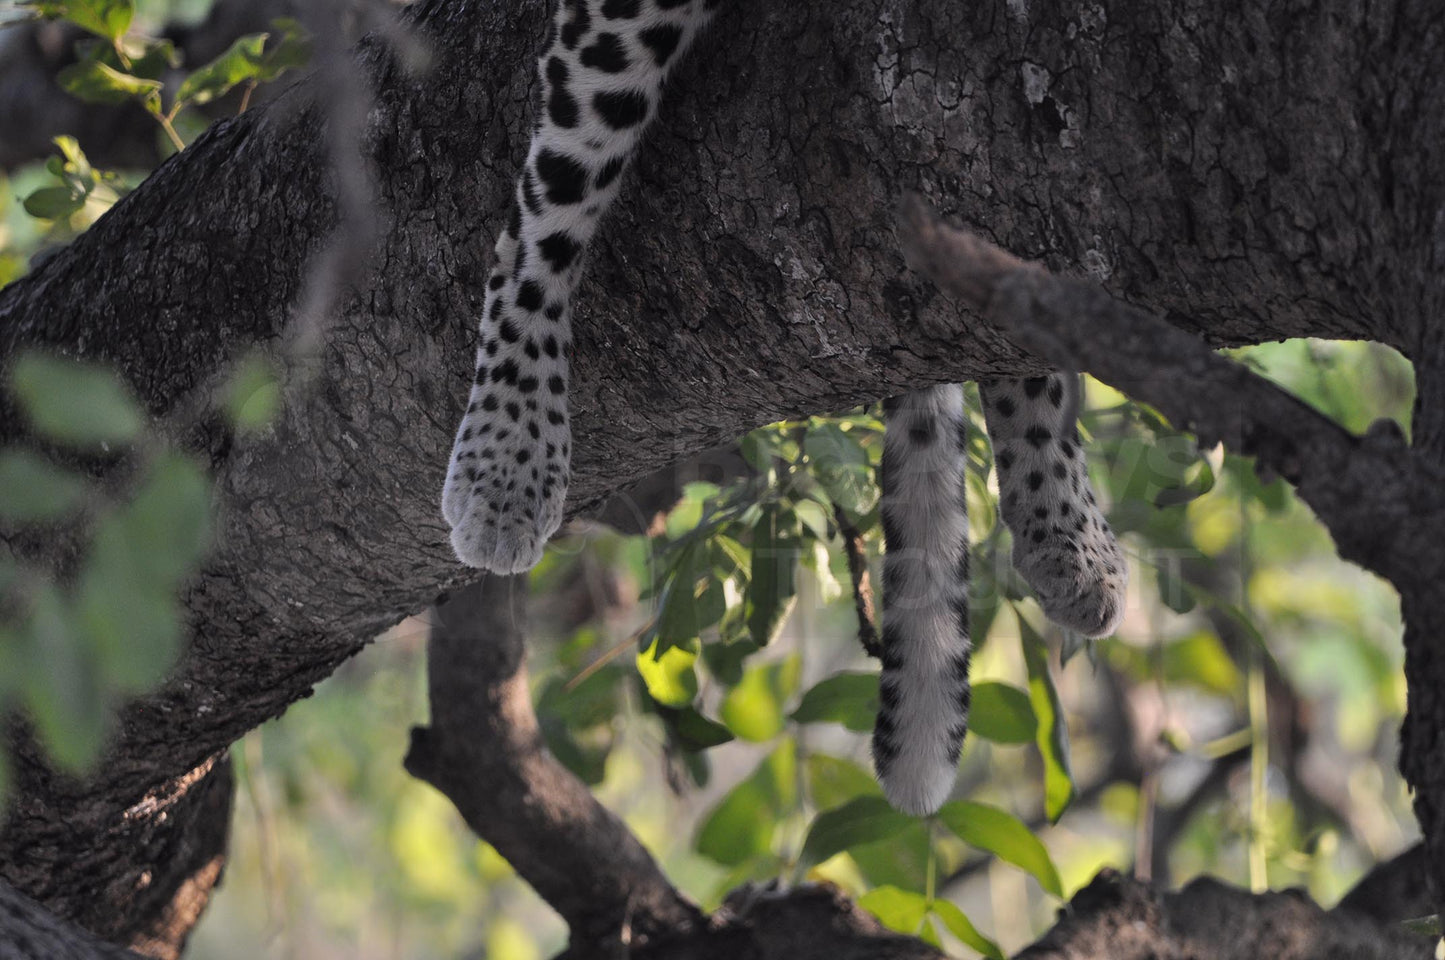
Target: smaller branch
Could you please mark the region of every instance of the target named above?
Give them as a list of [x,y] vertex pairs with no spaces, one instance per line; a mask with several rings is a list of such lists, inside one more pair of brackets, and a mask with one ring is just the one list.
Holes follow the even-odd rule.
[[1380,421],[1363,437],[1356,437],[1283,390],[1239,364],[1217,354],[1198,339],[1141,310],[1119,303],[1093,283],[1054,276],[1036,265],[1027,264],[972,233],[945,225],[918,197],[909,196],[900,211],[899,237],[910,265],[1011,335],[1020,345],[1068,369],[1082,369],[1161,410],[1175,424],[1198,435],[1203,446],[1221,441],[1235,452],[1256,457],[1259,471],[1287,478],[1330,531],[1341,555],[1389,579],[1403,594],[1431,598],[1445,574],[1445,515],[1438,492],[1445,487],[1445,473],[1407,447],[1394,423]]
[[532,707],[524,662],[522,617],[526,577],[488,577],[439,606],[427,654],[433,726],[414,729],[405,768],[448,795],[477,835],[490,842],[569,924],[571,937],[565,960],[624,957],[636,960],[888,960],[944,960],[942,953],[915,938],[892,933],[833,887],[808,884],[783,892],[750,888],[735,891],[717,914],[707,916],[675,889],[624,824],[594,800],[586,786],[546,752]]
[[476,834],[491,843],[569,924],[574,945],[610,942],[623,954],[658,938],[689,932],[707,923],[703,913],[675,890],[626,826],[594,799],[585,786],[546,751],[531,703],[523,646],[524,577],[488,577],[439,606],[427,651],[432,727],[414,729],[405,769],[448,795]]
[[858,640],[866,654],[875,659],[882,659],[882,648],[875,624],[875,607],[868,565],[867,551],[863,537],[841,508],[834,505],[834,515],[843,544],[853,590],[854,602],[858,623]]

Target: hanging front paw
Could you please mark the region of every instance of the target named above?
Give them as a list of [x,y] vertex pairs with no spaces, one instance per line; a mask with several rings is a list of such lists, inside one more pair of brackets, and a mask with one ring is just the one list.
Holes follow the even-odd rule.
[[451,545],[463,564],[505,574],[526,572],[540,561],[545,544],[561,524],[568,477],[571,436],[565,411],[545,408],[529,393],[512,393],[476,386],[453,447],[442,503],[443,516],[452,528]]

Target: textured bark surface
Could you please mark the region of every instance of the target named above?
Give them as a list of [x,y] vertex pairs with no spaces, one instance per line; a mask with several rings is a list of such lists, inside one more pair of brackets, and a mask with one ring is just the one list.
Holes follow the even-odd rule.
[[[928,382],[1041,371],[1042,365],[906,272],[893,236],[893,211],[903,188],[915,189],[1016,254],[1099,279],[1109,290],[1221,345],[1303,335],[1377,338],[1403,349],[1420,367],[1416,449],[1445,463],[1445,367],[1439,334],[1445,182],[1436,172],[1445,79],[1445,12],[1432,0],[1244,3],[1225,17],[1203,0],[1129,0],[1106,5],[880,0],[778,5],[739,0],[676,78],[675,95],[596,248],[576,316],[574,514],[678,459],[781,416],[843,408]],[[335,302],[310,387],[261,439],[237,441],[213,423],[185,429],[185,439],[212,457],[223,493],[223,543],[189,594],[193,643],[168,684],[128,710],[103,771],[83,786],[32,776],[0,838],[0,877],[83,923],[124,916],[137,871],[157,877],[187,818],[152,819],[155,843],[138,848],[119,827],[134,806],[300,696],[379,631],[470,576],[452,562],[435,503],[465,389],[493,231],[502,223],[525,144],[534,52],[546,26],[541,3],[423,0],[412,16],[433,50],[429,72],[408,76],[373,43],[359,53],[376,95],[359,153],[370,165],[380,226],[373,252]],[[215,383],[226,361],[258,345],[279,348],[312,263],[341,216],[328,158],[326,113],[303,84],[271,104],[214,127],[62,253],[0,294],[0,362],[30,343],[117,362],[154,412],[165,415]],[[1440,742],[1445,716],[1439,688],[1411,684],[1412,735]],[[37,860],[38,839],[55,834],[94,859]],[[1429,656],[1434,631],[1410,641],[1411,665]]]

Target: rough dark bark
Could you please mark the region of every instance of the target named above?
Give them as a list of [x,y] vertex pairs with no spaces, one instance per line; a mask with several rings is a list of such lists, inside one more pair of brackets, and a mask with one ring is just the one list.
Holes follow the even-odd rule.
[[1058,924],[1035,944],[1015,956],[1019,960],[1260,960],[1429,960],[1435,956],[1432,938],[1410,933],[1388,921],[1375,921],[1363,915],[1322,910],[1299,891],[1254,895],[1207,878],[1195,880],[1180,891],[1169,895],[1106,869],[1074,897]]
[[[921,190],[1016,253],[1100,278],[1109,289],[1220,345],[1302,335],[1376,338],[1404,349],[1421,369],[1415,448],[1445,463],[1445,364],[1438,324],[1445,253],[1432,220],[1445,201],[1434,152],[1442,139],[1442,9],[1431,0],[1244,3],[1226,16],[1199,0],[1134,0],[1083,10],[1070,3],[845,0],[824,4],[735,3],[676,81],[676,95],[601,238],[581,294],[574,373],[574,515],[679,458],[781,416],[842,408],[923,383],[1040,371],[1044,364],[909,276],[893,244],[892,213],[902,187]],[[0,874],[49,903],[64,890],[103,909],[133,870],[158,867],[113,832],[126,809],[301,696],[378,631],[469,576],[451,561],[435,500],[471,363],[472,331],[494,230],[502,222],[525,143],[533,52],[545,26],[541,3],[424,0],[409,15],[434,52],[429,73],[407,76],[375,42],[358,53],[376,94],[360,153],[371,166],[381,223],[374,249],[334,307],[311,384],[263,438],[241,441],[214,424],[186,429],[186,440],[212,457],[224,496],[223,543],[191,590],[192,646],[166,686],[129,709],[102,773],[75,790],[41,777],[25,783],[25,816],[0,833]],[[0,362],[33,343],[117,363],[154,412],[164,415],[215,381],[225,362],[255,345],[277,347],[338,216],[321,106],[303,84],[265,108],[217,125],[67,249],[0,294]],[[98,874],[59,862],[38,890],[34,840],[70,822],[75,846],[110,852]],[[1411,686],[1420,738],[1445,730],[1445,698]],[[1414,663],[1437,631],[1410,642]]]
[[5,882],[0,881],[0,960],[142,960],[137,954],[124,950],[77,929],[75,925],[61,921],[33,900],[18,893]]

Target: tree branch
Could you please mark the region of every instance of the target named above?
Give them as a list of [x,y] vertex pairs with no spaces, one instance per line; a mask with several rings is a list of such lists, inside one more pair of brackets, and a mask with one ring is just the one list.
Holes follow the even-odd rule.
[[1324,911],[1299,892],[1251,894],[1206,878],[1195,880],[1177,893],[1163,894],[1146,884],[1105,869],[1073,899],[1055,927],[1040,940],[1017,955],[1015,960],[1247,960],[1416,960],[1428,960],[1435,955],[1431,938],[1410,934],[1396,925],[1371,923],[1365,916]]

